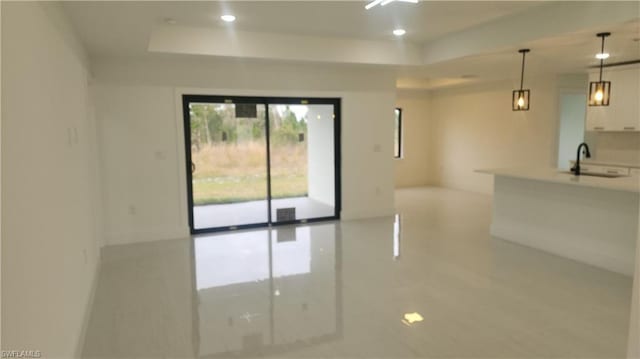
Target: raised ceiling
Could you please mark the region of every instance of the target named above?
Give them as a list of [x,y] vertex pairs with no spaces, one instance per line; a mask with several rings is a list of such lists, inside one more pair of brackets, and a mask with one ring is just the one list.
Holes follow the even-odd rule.
[[[420,44],[445,34],[458,31],[539,5],[539,2],[515,1],[424,1],[418,4],[392,3],[383,7],[379,6],[367,11],[362,1],[235,1],[227,2],[205,1],[71,1],[65,3],[65,7],[91,54],[120,54],[129,50],[145,50],[147,46],[138,46],[148,40],[153,25],[163,24],[166,19],[174,19],[176,26],[223,28],[231,26],[236,30],[267,33],[349,38],[369,40],[390,40],[394,38],[391,31],[400,26],[408,31],[402,40]],[[230,12],[238,18],[232,25],[222,22],[218,16]]]
[[[392,66],[397,69],[400,87],[425,89],[472,81],[509,78],[519,67],[516,50],[520,47],[532,47],[532,54],[527,58],[531,72],[577,72],[596,62],[592,58],[598,44],[595,32],[601,30],[613,31],[613,36],[606,41],[613,57],[609,61],[624,61],[640,58],[640,2],[630,2],[425,1],[415,4],[395,3],[365,11],[366,1],[255,1],[207,2],[75,1],[64,3],[64,7],[92,58],[156,56],[160,53],[203,55],[218,57],[262,59],[272,61],[305,61]],[[218,17],[225,13],[233,13],[238,20],[231,24],[224,23]],[[397,27],[407,29],[407,35],[396,39],[390,32]]]

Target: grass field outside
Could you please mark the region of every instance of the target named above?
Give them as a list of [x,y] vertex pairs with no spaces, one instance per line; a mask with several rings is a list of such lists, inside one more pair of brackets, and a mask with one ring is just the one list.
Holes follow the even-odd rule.
[[[234,203],[266,199],[267,195],[266,160],[266,146],[265,141],[247,141],[240,143],[225,143],[207,144],[198,150],[192,149],[192,162],[196,165],[196,170],[193,174],[193,200],[195,205]],[[307,168],[307,148],[305,142],[293,144],[273,145],[271,149],[271,174],[272,198],[278,198],[299,197],[308,195]]]

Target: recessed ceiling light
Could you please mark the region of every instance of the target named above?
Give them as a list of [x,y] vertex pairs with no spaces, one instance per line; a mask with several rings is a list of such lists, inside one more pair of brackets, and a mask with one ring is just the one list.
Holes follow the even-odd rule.
[[595,55],[595,58],[598,59],[605,59],[609,58],[610,54],[608,53],[599,53]]
[[395,36],[402,36],[407,33],[406,32],[404,29],[396,29],[392,31]]
[[223,15],[220,17],[223,21],[228,22],[232,22],[236,20],[236,17],[234,15],[226,14],[228,15]]

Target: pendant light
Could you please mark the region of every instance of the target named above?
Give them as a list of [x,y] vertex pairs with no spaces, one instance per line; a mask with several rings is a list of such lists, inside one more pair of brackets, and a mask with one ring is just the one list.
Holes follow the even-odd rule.
[[605,55],[604,48],[605,38],[611,35],[609,32],[604,32],[602,33],[598,33],[597,36],[602,38],[602,42],[600,56],[599,55],[600,60],[599,81],[595,82],[590,82],[589,87],[589,106],[609,106],[611,83],[610,81],[602,81],[603,66]]
[[525,64],[525,57],[526,53],[530,52],[530,49],[521,49],[517,52],[522,53],[522,62],[521,77],[520,90],[513,90],[512,101],[512,111],[528,111],[529,109],[530,89],[523,89],[523,83]]

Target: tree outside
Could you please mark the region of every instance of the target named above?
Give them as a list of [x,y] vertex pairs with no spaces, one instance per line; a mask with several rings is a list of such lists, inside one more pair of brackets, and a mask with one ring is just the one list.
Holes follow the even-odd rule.
[[[196,171],[192,173],[194,205],[233,203],[266,199],[267,195],[267,162],[265,128],[265,106],[257,105],[257,118],[236,118],[234,104],[201,104],[191,103],[190,107],[191,135],[191,149],[192,161]],[[270,129],[272,198],[281,198],[307,196],[308,192],[307,169],[307,127],[305,106],[269,105]]]

